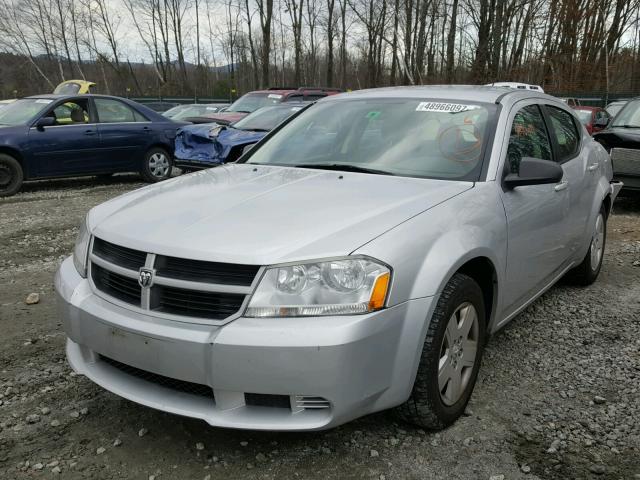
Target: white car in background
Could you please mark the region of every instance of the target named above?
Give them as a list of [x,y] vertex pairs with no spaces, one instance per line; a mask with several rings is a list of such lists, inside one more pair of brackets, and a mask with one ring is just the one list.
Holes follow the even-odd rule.
[[540,86],[523,83],[517,82],[496,82],[494,83],[487,84],[487,86],[500,87],[510,88],[514,89],[535,91],[537,92],[544,93],[544,90]]

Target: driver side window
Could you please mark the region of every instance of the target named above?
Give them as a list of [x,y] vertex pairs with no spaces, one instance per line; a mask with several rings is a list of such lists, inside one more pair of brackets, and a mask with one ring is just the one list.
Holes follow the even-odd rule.
[[540,108],[536,105],[530,105],[523,108],[517,112],[513,120],[507,153],[507,163],[510,173],[519,174],[519,168],[522,158],[528,157],[545,160],[552,160],[551,146],[548,134]]
[[80,100],[76,101],[69,101],[57,106],[46,115],[54,118],[56,122],[55,125],[60,126],[65,125],[84,124],[89,123],[88,102],[85,100]]

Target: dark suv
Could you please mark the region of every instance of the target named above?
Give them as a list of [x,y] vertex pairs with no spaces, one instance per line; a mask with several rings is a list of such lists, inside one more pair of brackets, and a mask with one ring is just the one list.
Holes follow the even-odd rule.
[[259,90],[250,92],[242,96],[232,104],[223,112],[184,119],[193,123],[215,123],[227,125],[237,121],[261,107],[290,101],[299,102],[306,102],[318,100],[327,96],[337,94],[343,91],[337,88],[311,87],[273,87],[266,90]]

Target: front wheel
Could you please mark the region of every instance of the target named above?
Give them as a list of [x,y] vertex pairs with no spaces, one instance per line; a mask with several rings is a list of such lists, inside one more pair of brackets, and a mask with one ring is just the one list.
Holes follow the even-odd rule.
[[597,215],[593,224],[589,249],[582,262],[568,274],[569,280],[578,285],[587,286],[595,282],[600,272],[602,266],[606,241],[606,225],[607,213],[603,204]]
[[21,166],[17,160],[11,156],[6,154],[0,154],[0,197],[3,197],[15,195],[20,189],[22,185],[24,177],[24,174]]
[[451,424],[463,414],[474,387],[479,369],[486,335],[486,322],[483,295],[479,285],[469,276],[458,273],[448,282],[439,299],[428,329],[417,374],[411,395],[404,404],[396,408],[396,413],[401,419],[424,428],[439,430]]
[[141,174],[145,182],[154,183],[168,179],[171,174],[173,163],[171,157],[167,151],[161,148],[157,147],[149,150],[144,157]]

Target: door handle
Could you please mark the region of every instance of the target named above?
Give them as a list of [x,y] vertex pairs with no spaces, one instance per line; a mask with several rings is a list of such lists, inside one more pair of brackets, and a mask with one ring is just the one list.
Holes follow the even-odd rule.
[[83,133],[88,136],[96,135],[97,133],[97,131],[95,130],[87,130]]
[[563,181],[555,185],[554,190],[557,192],[565,190],[568,186],[569,185],[568,181]]
[[599,166],[599,163],[596,163],[589,165],[587,169],[589,172],[593,172],[597,170]]

